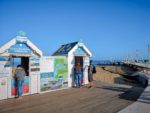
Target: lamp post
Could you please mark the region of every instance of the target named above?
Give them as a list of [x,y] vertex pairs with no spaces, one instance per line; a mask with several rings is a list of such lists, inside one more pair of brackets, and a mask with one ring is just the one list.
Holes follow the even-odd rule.
[[138,63],[140,59],[139,58],[140,53],[139,50],[136,50],[135,55],[135,59],[137,62]]

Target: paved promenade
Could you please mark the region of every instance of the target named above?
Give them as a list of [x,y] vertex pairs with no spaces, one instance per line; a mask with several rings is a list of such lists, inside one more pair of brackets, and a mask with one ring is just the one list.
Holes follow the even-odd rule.
[[138,97],[143,90],[144,88],[141,87],[137,85],[133,86],[125,85],[120,85],[116,84],[112,85],[99,82],[95,82],[95,87],[90,89],[86,87],[78,89],[74,88],[63,90],[47,93],[34,95],[26,96],[24,96],[22,100],[9,99],[7,100],[0,101],[0,113],[61,113],[111,113],[115,113],[121,110],[135,102]]

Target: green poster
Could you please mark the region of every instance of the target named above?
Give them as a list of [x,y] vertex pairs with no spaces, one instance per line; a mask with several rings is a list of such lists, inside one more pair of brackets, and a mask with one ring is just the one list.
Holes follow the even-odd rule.
[[62,81],[62,87],[67,87],[68,85],[68,67],[67,58],[65,57],[60,58],[62,57],[57,57],[55,58],[55,62],[54,66],[55,72],[54,71],[55,75],[55,78]]
[[68,77],[67,74],[68,74],[68,70],[67,59],[65,58],[56,58],[55,61],[55,75],[56,73],[55,77],[58,78],[64,78],[64,79]]
[[[40,81],[41,91],[56,90],[56,89],[67,88],[68,86],[68,67],[67,58],[65,57],[56,57],[52,60],[54,60],[54,63],[52,63],[53,68],[54,68],[53,72],[42,72],[40,75]],[[51,61],[46,61],[49,62],[53,62]],[[49,68],[51,68],[50,66]]]

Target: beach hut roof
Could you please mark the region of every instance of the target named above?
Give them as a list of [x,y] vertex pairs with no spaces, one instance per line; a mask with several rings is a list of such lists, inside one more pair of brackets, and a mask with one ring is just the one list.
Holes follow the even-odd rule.
[[21,36],[17,36],[17,37],[8,42],[1,47],[0,48],[0,55],[6,52],[8,52],[9,49],[13,46],[19,42],[24,44],[28,47],[33,51],[36,53],[40,56],[42,56],[43,52],[42,54],[42,51],[37,48],[27,37]]
[[78,42],[74,42],[66,44],[61,45],[61,47],[51,55],[54,56],[59,56],[68,55],[68,54],[73,52],[74,51],[79,47],[83,47],[82,48],[89,56],[93,55],[91,53],[82,42],[76,41]]
[[77,42],[72,42],[74,43],[70,43],[62,45],[61,46],[58,50],[53,53],[52,56],[63,55],[64,55],[68,54],[70,50],[72,50],[73,47],[77,44],[79,43]]

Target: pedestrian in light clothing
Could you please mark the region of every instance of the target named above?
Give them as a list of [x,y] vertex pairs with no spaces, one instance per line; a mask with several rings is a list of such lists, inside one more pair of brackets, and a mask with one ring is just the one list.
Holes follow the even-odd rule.
[[74,70],[75,79],[76,83],[76,87],[79,88],[81,87],[81,81],[83,72],[83,68],[81,66],[79,62],[78,62],[75,67]]
[[18,95],[18,98],[22,98],[21,97],[23,93],[23,88],[24,78],[26,75],[26,73],[24,69],[21,65],[18,65],[16,71],[15,72],[15,76],[17,84],[17,89],[18,93],[17,91]]

